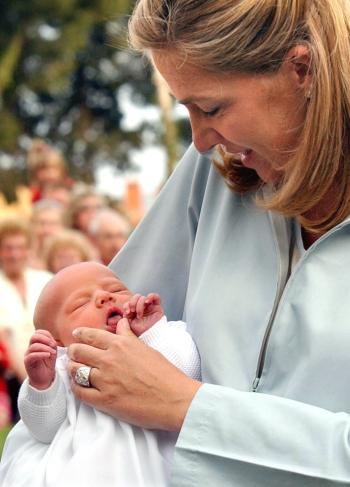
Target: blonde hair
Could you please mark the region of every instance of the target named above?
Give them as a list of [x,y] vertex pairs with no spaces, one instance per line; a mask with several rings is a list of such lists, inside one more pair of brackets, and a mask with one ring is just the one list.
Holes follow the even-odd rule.
[[78,251],[81,258],[81,262],[90,261],[96,259],[97,253],[90,241],[82,234],[79,231],[67,229],[62,231],[58,234],[50,237],[46,243],[44,251],[44,261],[48,270],[54,273],[53,264],[53,260],[56,253],[63,249],[74,249]]
[[[301,44],[308,47],[311,60],[310,70],[313,76],[313,86],[297,148],[284,168],[284,173],[270,199],[259,203],[266,208],[278,211],[286,216],[295,216],[306,229],[320,234],[344,220],[350,213],[350,1],[343,0],[139,0],[129,23],[129,37],[131,45],[142,51],[174,49],[193,64],[211,72],[222,73],[272,73],[277,71],[289,50],[294,46]],[[216,165],[233,191],[246,192],[262,184],[255,172],[242,166],[241,162],[221,148],[222,161]],[[328,205],[325,211],[311,217],[307,213],[326,199]]]
[[17,235],[21,235],[25,237],[29,248],[32,238],[32,236],[28,220],[21,219],[17,217],[6,217],[0,219],[0,246],[5,238],[9,236]]
[[50,146],[41,139],[34,139],[28,151],[27,158],[27,164],[31,174],[34,179],[35,179],[37,171],[42,168],[50,166],[54,166],[58,167],[61,171],[63,176],[65,175],[66,169],[66,163],[64,158],[60,151]]
[[82,186],[77,192],[73,192],[71,198],[70,203],[65,216],[65,222],[68,227],[79,230],[77,223],[77,219],[80,213],[84,207],[84,201],[89,198],[95,198],[101,201],[101,209],[105,207],[106,203],[105,197],[101,194],[96,191],[93,187],[89,186]]

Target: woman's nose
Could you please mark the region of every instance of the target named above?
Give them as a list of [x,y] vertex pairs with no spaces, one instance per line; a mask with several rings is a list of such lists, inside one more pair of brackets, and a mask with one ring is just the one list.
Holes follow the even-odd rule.
[[195,146],[198,151],[202,153],[206,152],[210,150],[222,141],[218,133],[209,125],[202,121],[200,121],[195,117],[190,116],[191,125],[192,133],[192,139]]
[[97,307],[101,307],[107,304],[115,301],[115,297],[114,294],[107,292],[109,291],[98,290],[95,294],[95,302]]

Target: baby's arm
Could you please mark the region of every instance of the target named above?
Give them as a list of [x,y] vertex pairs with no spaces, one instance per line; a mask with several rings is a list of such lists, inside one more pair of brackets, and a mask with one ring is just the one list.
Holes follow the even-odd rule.
[[47,331],[43,330],[37,330],[32,337],[24,360],[26,369],[29,377],[23,383],[20,390],[18,401],[18,408],[23,421],[33,436],[38,440],[45,443],[50,443],[53,439],[59,428],[66,416],[67,406],[64,385],[55,370],[57,351],[57,345],[51,334]]
[[160,296],[155,293],[151,293],[145,296],[138,294],[133,295],[131,299],[124,305],[124,317],[128,319],[130,327],[135,334],[139,336],[160,320],[164,315],[164,311],[161,305]]

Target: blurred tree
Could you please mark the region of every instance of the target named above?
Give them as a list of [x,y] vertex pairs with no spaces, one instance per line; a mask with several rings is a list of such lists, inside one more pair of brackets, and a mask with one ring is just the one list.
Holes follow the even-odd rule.
[[[32,137],[42,137],[59,147],[67,157],[72,176],[87,181],[92,181],[98,164],[110,164],[123,171],[130,167],[129,153],[131,147],[138,147],[145,140],[159,141],[161,136],[160,124],[135,123],[132,128],[124,126],[120,98],[122,92],[138,105],[146,105],[154,102],[155,96],[149,68],[142,58],[135,56],[125,48],[125,30],[127,17],[134,2],[129,0],[31,0],[30,5],[23,0],[0,0],[0,105],[1,112],[0,121],[0,164],[9,172],[13,171],[12,179],[23,181],[25,177],[25,151]],[[11,199],[8,185],[1,181],[0,188]]]

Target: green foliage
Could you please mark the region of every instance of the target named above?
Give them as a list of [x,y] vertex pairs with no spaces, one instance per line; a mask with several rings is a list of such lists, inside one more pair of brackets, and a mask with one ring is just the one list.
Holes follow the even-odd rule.
[[[119,104],[119,90],[127,85],[134,104],[145,105],[154,103],[155,97],[149,69],[143,59],[129,52],[125,46],[126,23],[135,0],[33,0],[29,2],[21,0],[0,0],[0,110],[0,167],[3,153],[12,157],[14,178],[20,179],[25,171],[24,157],[29,141],[35,137],[42,137],[62,150],[69,162],[71,175],[91,181],[98,164],[110,164],[122,171],[130,167],[129,151],[142,143],[144,130],[152,134],[153,140],[160,140],[161,135],[160,126],[140,124],[133,130],[123,127],[123,114]],[[0,191],[8,192],[4,180],[0,178]]]
[[[22,0],[0,1],[1,16],[0,21],[0,104],[2,101],[0,123],[0,151],[22,158],[26,148],[21,142],[38,136],[61,147],[71,165],[71,174],[82,172],[87,179],[92,179],[96,164],[107,161],[122,169],[128,166],[128,148],[140,144],[140,134],[124,132],[120,125],[122,117],[118,101],[118,90],[124,83],[134,83],[129,71],[135,68],[142,78],[136,80],[135,92],[143,84],[148,85],[149,73],[145,69],[135,66],[141,62],[131,56],[127,64],[129,72],[123,70],[123,66],[118,66],[117,49],[111,46],[109,32],[112,22],[116,22],[117,31],[122,29],[131,7],[130,2],[125,0],[31,0],[30,5]],[[105,73],[104,66],[109,69],[109,73]],[[128,144],[118,144],[121,140]]]
[[22,127],[19,119],[7,110],[3,110],[1,113],[0,130],[0,146],[4,151],[9,152],[14,152],[17,147],[17,140],[22,132]]
[[13,35],[7,48],[3,53],[0,62],[0,93],[4,92],[4,90],[10,86],[12,81],[12,76],[15,69],[18,63],[21,53],[23,46],[24,37],[22,33],[18,32],[14,35]]
[[0,458],[2,453],[3,448],[6,438],[12,427],[13,426],[8,426],[10,427],[5,427],[0,429]]

